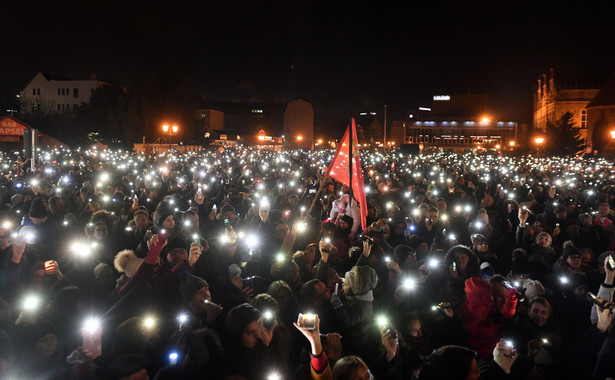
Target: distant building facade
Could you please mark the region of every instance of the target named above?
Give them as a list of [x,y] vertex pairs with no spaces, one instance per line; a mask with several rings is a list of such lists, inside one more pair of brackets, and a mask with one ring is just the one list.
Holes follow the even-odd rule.
[[299,148],[312,149],[314,146],[314,110],[312,104],[302,99],[298,99],[289,102],[284,112],[283,132],[287,145],[294,148]]
[[22,114],[37,111],[48,114],[53,112],[62,113],[73,113],[83,103],[89,103],[93,91],[96,89],[106,85],[111,85],[111,83],[93,78],[86,80],[72,80],[40,72],[38,72],[35,76],[19,94],[20,102],[20,111]]
[[276,149],[286,146],[298,148],[314,148],[314,109],[311,103],[302,99],[297,99],[287,103],[228,103],[216,102],[207,104],[195,111],[204,131],[220,135],[230,131],[234,134],[240,136],[241,143],[261,146],[270,145]]
[[482,94],[468,94],[466,95],[434,95],[431,107],[421,107],[420,120],[418,116],[413,115],[411,120],[393,121],[391,127],[391,144],[398,144],[402,143],[418,145],[422,152],[449,151],[460,153],[470,150],[507,150],[518,145],[518,123],[513,121],[504,121],[494,120],[494,113],[489,107],[489,96]]
[[607,151],[611,153],[615,152],[615,71],[611,76],[597,95],[587,106],[588,121],[587,132],[587,153],[600,152]]
[[533,116],[534,130],[538,132],[545,132],[548,124],[555,124],[558,119],[567,112],[572,113],[574,123],[580,130],[583,139],[587,144],[588,134],[588,113],[587,106],[600,92],[600,88],[565,88],[556,82],[553,67],[548,72],[542,75],[538,80],[534,99]]

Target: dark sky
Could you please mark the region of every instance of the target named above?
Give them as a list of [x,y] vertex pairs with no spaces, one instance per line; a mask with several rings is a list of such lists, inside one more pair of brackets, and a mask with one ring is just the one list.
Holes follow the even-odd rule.
[[14,1],[3,5],[3,20],[0,24],[0,98],[2,110],[10,107],[16,93],[28,83],[38,70],[71,78],[87,78],[93,72],[101,78],[130,85],[140,78],[171,73],[183,78],[195,92],[215,101],[226,100],[285,101],[300,96],[314,103],[319,118],[348,117],[360,110],[380,111],[385,103],[393,116],[401,116],[414,107],[429,104],[432,94],[489,93],[504,117],[529,122],[533,86],[539,73],[554,64],[558,75],[575,84],[602,84],[615,68],[615,2],[610,0],[586,1],[356,1],[268,1],[264,0],[196,2],[121,0]]

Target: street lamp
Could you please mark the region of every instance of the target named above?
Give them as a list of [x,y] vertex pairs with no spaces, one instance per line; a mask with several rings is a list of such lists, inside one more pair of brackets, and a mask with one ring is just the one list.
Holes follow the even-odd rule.
[[168,133],[169,137],[168,143],[170,144],[171,142],[171,138],[172,134],[177,134],[179,129],[178,125],[169,126],[169,124],[163,124],[162,127],[163,131],[165,134]]
[[540,147],[544,142],[544,138],[540,137],[538,137],[534,140],[537,146],[537,156],[539,156],[539,153]]

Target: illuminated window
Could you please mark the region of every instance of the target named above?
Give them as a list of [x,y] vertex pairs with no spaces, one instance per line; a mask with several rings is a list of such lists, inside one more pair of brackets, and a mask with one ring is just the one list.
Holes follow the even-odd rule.
[[586,109],[582,109],[581,112],[581,123],[580,127],[584,129],[588,128],[587,127],[587,111]]

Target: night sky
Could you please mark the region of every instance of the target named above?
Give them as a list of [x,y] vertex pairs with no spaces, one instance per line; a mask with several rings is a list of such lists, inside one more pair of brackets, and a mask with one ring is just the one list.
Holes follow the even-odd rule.
[[2,110],[14,107],[15,94],[39,71],[71,78],[88,78],[91,72],[104,79],[129,85],[142,78],[171,73],[183,79],[195,93],[214,101],[284,101],[300,96],[314,103],[320,123],[327,124],[336,118],[347,118],[360,111],[382,111],[382,105],[387,103],[391,118],[400,118],[418,105],[429,105],[432,94],[489,93],[501,113],[499,118],[531,122],[532,92],[538,75],[553,64],[559,77],[571,84],[600,86],[615,68],[615,2],[611,1],[355,1],[222,1],[210,2],[73,0],[67,1],[16,1],[3,4],[3,19],[0,25],[0,43],[3,57],[0,62],[0,99]]

